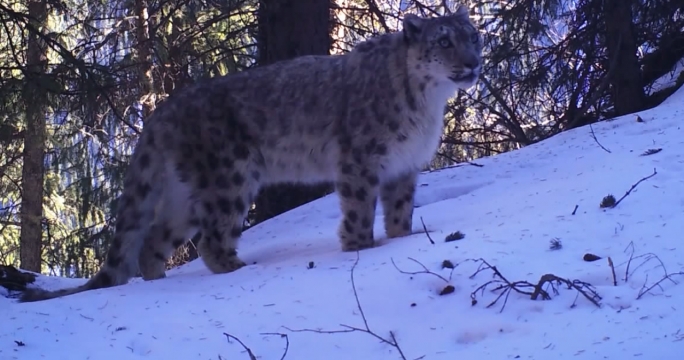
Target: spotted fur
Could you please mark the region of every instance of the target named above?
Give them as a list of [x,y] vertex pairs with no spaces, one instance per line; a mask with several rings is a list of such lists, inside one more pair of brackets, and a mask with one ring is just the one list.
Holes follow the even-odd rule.
[[334,182],[340,199],[342,218],[338,231],[342,251],[355,251],[373,247],[376,198],[380,199],[384,212],[384,224],[387,237],[400,237],[411,233],[414,195],[417,174],[434,157],[443,129],[443,118],[446,102],[457,90],[471,87],[479,77],[482,61],[482,41],[463,6],[453,14],[434,18],[405,15],[402,31],[382,35],[360,43],[348,54],[329,56],[306,56],[211,79],[183,89],[158,106],[147,122],[134,152],[117,208],[115,236],[102,269],[83,286],[58,291],[28,290],[21,301],[37,301],[125,283],[139,272],[145,280],[164,278],[165,263],[174,251],[198,231],[202,234],[198,251],[206,265],[213,273],[229,273],[244,266],[236,251],[245,216],[260,188],[267,184]]

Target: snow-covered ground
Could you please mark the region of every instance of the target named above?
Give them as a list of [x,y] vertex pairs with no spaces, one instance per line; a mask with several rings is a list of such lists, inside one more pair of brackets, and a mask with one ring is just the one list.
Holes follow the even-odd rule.
[[[390,341],[393,333],[405,359],[674,359],[684,358],[684,283],[684,276],[675,276],[637,297],[663,277],[684,270],[684,87],[657,108],[640,113],[643,123],[631,115],[593,125],[596,138],[610,153],[600,147],[588,127],[572,130],[518,151],[476,161],[481,167],[467,165],[421,175],[412,236],[386,240],[379,210],[375,228],[382,246],[360,252],[352,283],[351,271],[358,254],[341,252],[335,234],[340,215],[335,196],[326,197],[268,221],[244,233],[239,254],[251,265],[231,274],[211,275],[198,260],[168,273],[168,278],[151,282],[134,280],[130,284],[43,302],[22,304],[0,297],[0,359],[251,359],[238,341],[228,340],[224,333],[237,337],[260,359],[403,359],[397,349],[368,333],[345,327],[365,328],[354,288],[371,332]],[[544,274],[590,283],[601,297],[599,308],[573,289],[560,285],[556,295],[547,284],[544,288],[553,298],[544,302],[513,291],[488,308],[501,292],[491,292],[497,283],[476,294],[476,304],[472,305],[471,292],[494,278],[490,269],[473,276],[482,263],[474,260],[481,259],[496,267],[507,280],[537,283]],[[602,209],[598,205],[608,193],[619,199],[637,181],[654,173],[658,174],[640,183],[616,208]],[[37,285],[53,288],[76,285],[83,280],[40,277]],[[461,241],[445,242],[445,236],[458,230],[466,235]],[[440,296],[448,279],[455,292]],[[587,252],[603,258],[592,262],[582,260]],[[563,248],[550,250],[550,241],[558,238]],[[615,287],[607,257],[613,261],[617,282]],[[452,262],[456,269],[441,269],[444,259]],[[431,272],[410,275],[401,272],[422,272],[421,264]],[[653,155],[640,156],[650,149],[663,149]],[[424,234],[421,217],[434,243]]]

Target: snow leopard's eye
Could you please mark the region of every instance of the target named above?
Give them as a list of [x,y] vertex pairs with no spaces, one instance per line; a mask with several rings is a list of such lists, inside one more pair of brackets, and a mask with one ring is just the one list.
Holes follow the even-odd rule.
[[439,45],[443,48],[450,48],[452,45],[451,41],[448,38],[444,37],[438,40]]

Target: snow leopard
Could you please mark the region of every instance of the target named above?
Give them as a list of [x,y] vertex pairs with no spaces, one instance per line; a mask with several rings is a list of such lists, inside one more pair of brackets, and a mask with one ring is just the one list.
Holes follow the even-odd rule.
[[122,193],[116,204],[115,229],[112,242],[100,271],[82,286],[54,291],[28,289],[19,301],[26,302],[44,300],[95,289],[121,285],[140,274],[144,280],[164,279],[166,260],[195,234],[202,234],[197,250],[206,267],[213,273],[229,273],[246,265],[237,255],[237,244],[243,233],[243,221],[260,188],[281,183],[319,184],[333,183],[340,203],[341,218],[337,232],[342,251],[358,251],[376,246],[373,232],[377,200],[381,201],[386,238],[404,237],[411,233],[417,177],[435,155],[443,133],[445,108],[449,99],[476,84],[482,70],[482,38],[464,5],[451,14],[429,17],[405,14],[401,31],[388,32],[363,41],[346,53],[339,55],[309,55],[204,80],[179,90],[160,103],[145,122],[125,176]]

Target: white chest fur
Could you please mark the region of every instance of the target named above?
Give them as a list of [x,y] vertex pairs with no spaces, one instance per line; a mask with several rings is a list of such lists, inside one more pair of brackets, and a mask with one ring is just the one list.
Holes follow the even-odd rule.
[[[402,174],[408,171],[420,171],[432,160],[439,146],[444,127],[444,108],[449,98],[453,97],[458,89],[456,85],[450,82],[446,83],[431,82],[427,84],[422,96],[417,99],[418,111],[411,114],[407,114],[405,134],[407,138],[404,142],[395,143],[384,167],[382,177],[388,179]],[[414,122],[407,121],[409,116]]]
[[413,128],[406,134],[407,138],[404,142],[398,143],[392,148],[392,152],[388,158],[388,162],[384,167],[384,176],[391,178],[400,175],[408,171],[414,171],[421,170],[432,159],[439,144],[443,128],[442,124],[443,122],[442,117],[436,118],[420,118],[415,120],[423,123]]
[[[407,137],[406,141],[394,143],[384,168],[383,178],[392,178],[408,171],[419,171],[431,161],[435,154],[440,142],[443,131],[444,109],[448,99],[454,95],[457,89],[453,83],[429,83],[421,97],[417,98],[418,111],[407,114],[404,125],[407,131],[402,131]],[[409,121],[409,117],[414,121]]]

